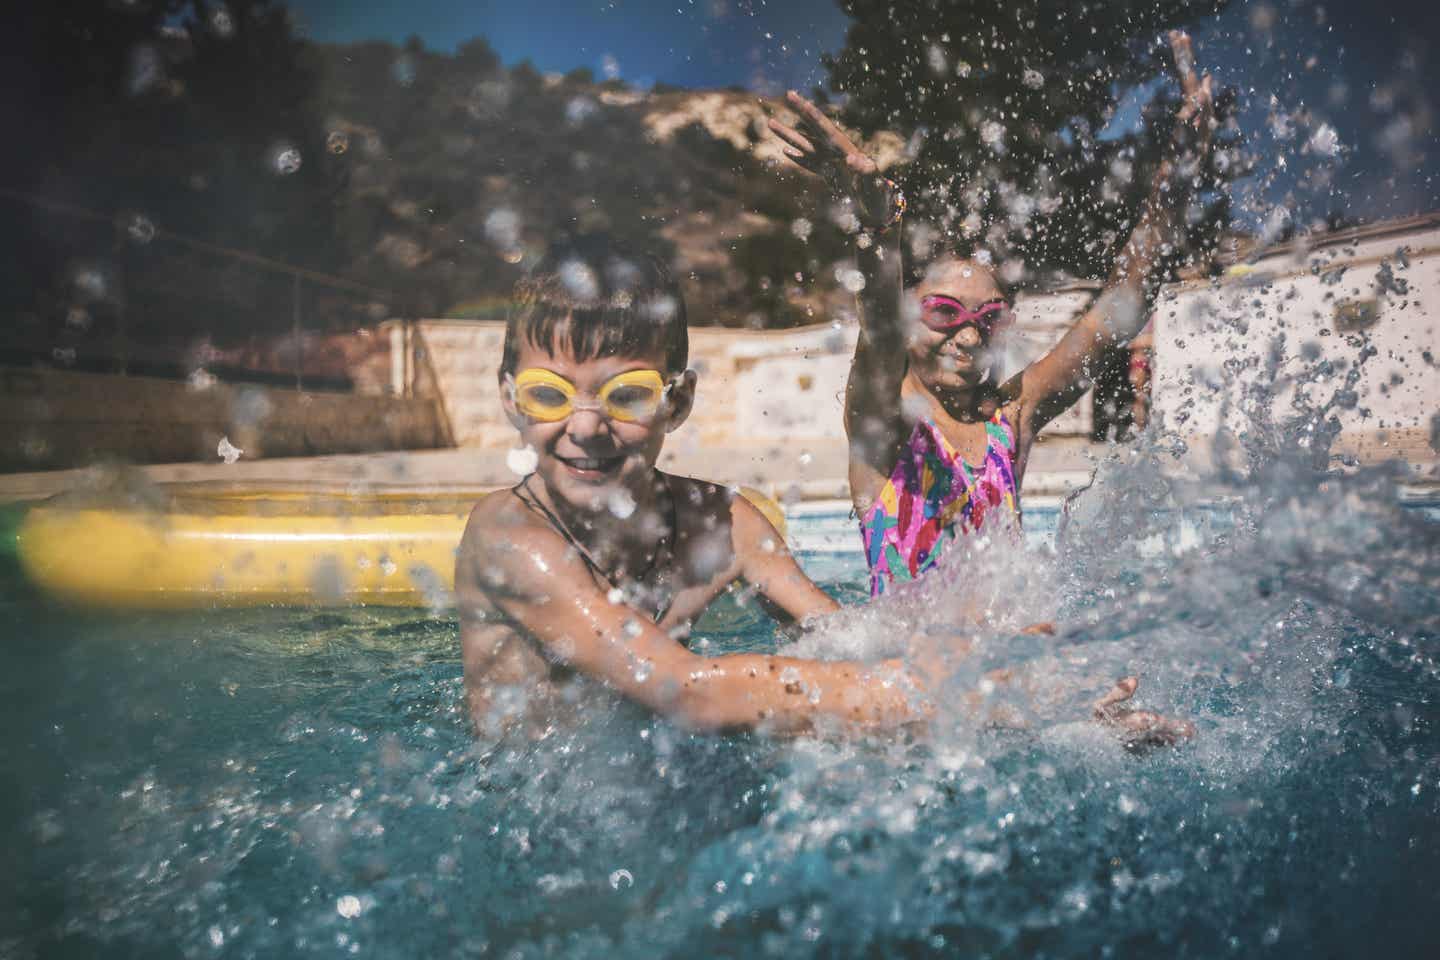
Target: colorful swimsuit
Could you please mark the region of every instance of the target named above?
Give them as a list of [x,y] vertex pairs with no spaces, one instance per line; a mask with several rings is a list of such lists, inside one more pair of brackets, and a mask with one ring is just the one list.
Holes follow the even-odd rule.
[[998,411],[986,425],[987,443],[983,464],[977,475],[951,445],[929,417],[917,423],[902,456],[860,525],[870,571],[872,596],[883,593],[888,580],[909,581],[934,566],[947,543],[959,533],[978,529],[991,508],[1005,505],[1018,520],[1019,498],[1013,467],[1015,435],[1007,420]]

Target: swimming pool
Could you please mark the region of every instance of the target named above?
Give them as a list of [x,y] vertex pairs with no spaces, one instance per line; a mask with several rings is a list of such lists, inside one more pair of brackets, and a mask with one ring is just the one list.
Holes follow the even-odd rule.
[[[1005,567],[994,590],[1032,616],[1059,614],[1069,626],[1051,642],[996,635],[984,656],[1039,659],[1067,677],[1138,670],[1154,703],[1195,716],[1201,736],[1185,750],[1132,758],[1073,715],[1083,697],[1058,700],[1032,731],[943,728],[929,741],[854,743],[691,737],[627,705],[600,698],[584,726],[532,744],[476,743],[466,723],[455,620],[406,610],[261,610],[98,618],[51,610],[8,580],[0,804],[0,956],[696,956],[933,954],[1008,956],[1368,955],[1378,943],[1401,957],[1428,952],[1440,872],[1436,598],[1440,532],[1432,508],[1404,508],[1341,487],[1234,513],[1188,540],[1156,518],[1124,524],[1109,510],[1101,526]],[[807,566],[848,604],[865,597],[857,555],[824,548],[824,533],[844,517],[796,519]],[[768,622],[740,599],[726,599],[696,630],[715,649],[764,649],[775,643]],[[937,580],[933,592],[902,599],[886,616],[921,618],[967,584]],[[1055,517],[1031,510],[1032,537]],[[862,616],[851,632],[880,629]]]

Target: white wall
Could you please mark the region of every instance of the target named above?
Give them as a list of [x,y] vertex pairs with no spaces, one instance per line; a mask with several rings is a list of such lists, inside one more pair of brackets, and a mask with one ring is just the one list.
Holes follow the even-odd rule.
[[[691,365],[700,372],[696,411],[671,441],[672,446],[809,446],[844,445],[841,399],[858,329],[853,325],[825,324],[785,331],[743,331],[720,328],[691,328]],[[513,443],[513,432],[500,411],[496,383],[504,326],[495,322],[424,320],[417,323],[424,362],[433,373],[455,439],[459,446],[500,447]],[[1055,343],[1092,295],[1081,289],[1020,299],[1016,306],[1016,324],[1010,332],[1018,357],[1031,361]],[[1092,400],[1089,394],[1046,428],[1046,435],[1089,436]]]
[[[1282,420],[1292,415],[1297,388],[1313,402],[1323,402],[1335,394],[1367,345],[1378,352],[1361,366],[1352,404],[1337,410],[1343,430],[1341,448],[1351,451],[1366,447],[1370,459],[1385,459],[1385,447],[1413,459],[1434,459],[1430,443],[1431,420],[1440,410],[1440,216],[1375,231],[1312,249],[1291,249],[1233,269],[1220,281],[1182,284],[1168,289],[1156,309],[1154,408],[1169,427],[1205,442],[1224,424],[1230,430],[1249,429],[1260,413]],[[1236,403],[1259,388],[1268,389],[1268,403]]]

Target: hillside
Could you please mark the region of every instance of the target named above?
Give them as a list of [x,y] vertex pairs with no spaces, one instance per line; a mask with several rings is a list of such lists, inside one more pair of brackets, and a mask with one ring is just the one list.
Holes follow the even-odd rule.
[[[693,323],[775,328],[815,321],[836,293],[835,266],[846,254],[847,243],[803,178],[787,171],[763,124],[768,110],[786,116],[783,105],[736,91],[637,91],[613,82],[595,83],[586,72],[542,76],[524,65],[507,70],[478,40],[452,56],[379,44],[319,48],[324,66],[319,102],[343,185],[336,195],[337,231],[347,275],[396,292],[423,315],[494,316],[523,268],[552,239],[568,233],[606,232],[634,246],[666,254],[685,279]],[[873,147],[889,163],[900,157],[902,143],[894,135],[878,137]]]

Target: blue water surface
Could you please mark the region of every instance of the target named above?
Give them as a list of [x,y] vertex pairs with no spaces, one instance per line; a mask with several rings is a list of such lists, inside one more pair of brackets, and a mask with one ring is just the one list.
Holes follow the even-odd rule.
[[[1108,643],[1157,673],[1164,704],[1195,716],[1201,734],[1190,747],[1133,758],[1079,721],[1053,730],[983,729],[931,739],[777,743],[758,736],[694,737],[634,707],[602,697],[584,724],[535,743],[475,743],[465,713],[454,616],[390,610],[274,610],[112,617],[71,614],[42,604],[11,577],[2,601],[9,625],[0,689],[7,729],[0,742],[0,957],[550,956],[1303,956],[1434,955],[1440,891],[1440,767],[1433,607],[1389,596],[1387,614],[1341,598],[1351,581],[1329,545],[1285,564],[1265,560],[1274,577],[1226,576],[1308,517],[1236,545],[1243,522],[1162,568],[1122,565],[1069,596],[1061,612],[1091,625],[1046,642],[1104,660]],[[716,650],[773,649],[778,641],[763,614],[733,597],[717,605],[696,632]],[[831,592],[856,605],[866,594],[857,556],[829,550],[804,557]],[[1387,540],[1408,537],[1411,562],[1434,563],[1435,519],[1414,507],[1378,521]],[[1399,554],[1359,562],[1353,577],[1387,573]],[[1213,597],[1226,584],[1231,610]]]

